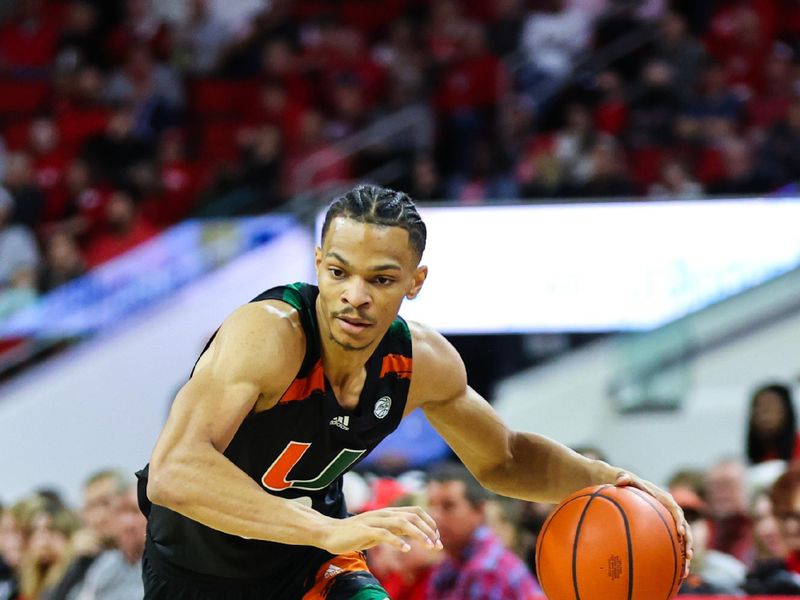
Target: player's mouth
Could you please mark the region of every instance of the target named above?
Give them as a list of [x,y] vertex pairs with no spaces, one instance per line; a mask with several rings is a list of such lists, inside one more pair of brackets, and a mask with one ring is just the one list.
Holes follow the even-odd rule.
[[360,334],[373,324],[368,321],[353,317],[341,316],[336,317],[339,322],[341,328],[345,331],[352,334]]

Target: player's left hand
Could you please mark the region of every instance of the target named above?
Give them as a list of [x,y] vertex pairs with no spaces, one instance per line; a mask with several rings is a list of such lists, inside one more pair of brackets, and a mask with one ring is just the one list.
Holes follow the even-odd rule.
[[638,488],[654,497],[669,510],[675,521],[680,539],[682,543],[685,560],[685,565],[683,577],[685,579],[689,573],[689,566],[693,556],[693,539],[691,529],[685,518],[683,511],[670,494],[652,483],[642,479],[630,473],[624,471],[619,473],[615,484],[618,486],[630,486]]

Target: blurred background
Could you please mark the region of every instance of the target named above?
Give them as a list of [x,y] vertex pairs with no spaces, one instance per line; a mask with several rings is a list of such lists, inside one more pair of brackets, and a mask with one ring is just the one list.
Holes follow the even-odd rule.
[[[95,588],[58,587],[78,556],[91,563],[106,549],[135,565],[140,528],[129,494],[133,472],[145,464],[174,397],[206,341],[230,311],[274,284],[314,280],[312,259],[322,213],[333,198],[360,181],[404,190],[418,203],[429,230],[427,287],[400,314],[440,329],[463,355],[472,384],[515,429],[539,432],[675,490],[692,517],[707,525],[708,560],[699,560],[687,591],[800,594],[800,481],[791,464],[800,454],[793,397],[800,375],[800,3],[796,0],[384,0],[1,0],[0,9],[0,501],[0,598],[28,598],[112,598]],[[421,415],[415,414],[347,479],[351,510],[390,505],[402,498],[426,503],[431,469],[455,458]],[[470,505],[534,571],[532,545],[547,508],[489,498]],[[375,570],[419,569],[427,578],[434,567],[424,556],[414,569],[376,551]],[[438,594],[394,590],[393,598],[450,598],[440,585]]]

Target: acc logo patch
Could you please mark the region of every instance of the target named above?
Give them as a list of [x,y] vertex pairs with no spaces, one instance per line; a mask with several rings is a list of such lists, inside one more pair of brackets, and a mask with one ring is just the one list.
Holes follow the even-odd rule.
[[392,400],[389,396],[384,396],[379,399],[376,403],[374,409],[374,413],[377,418],[382,419],[386,417],[390,411]]

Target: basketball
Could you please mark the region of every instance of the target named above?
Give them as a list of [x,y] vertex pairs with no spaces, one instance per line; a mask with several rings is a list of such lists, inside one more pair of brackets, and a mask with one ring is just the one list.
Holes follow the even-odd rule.
[[536,565],[539,582],[548,600],[669,600],[678,592],[684,567],[684,559],[675,523],[669,511],[653,497],[636,488],[602,485],[579,490],[559,504],[544,523],[536,544]]

